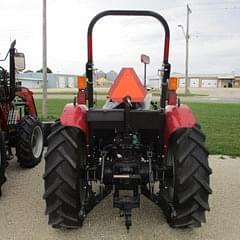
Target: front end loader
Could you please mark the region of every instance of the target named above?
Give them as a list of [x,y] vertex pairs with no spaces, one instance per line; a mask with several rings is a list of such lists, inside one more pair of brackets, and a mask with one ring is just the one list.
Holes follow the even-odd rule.
[[[78,79],[79,83],[79,92],[74,102],[66,105],[58,121],[52,125],[51,133],[48,138],[48,149],[45,157],[46,161],[44,177],[45,189],[44,198],[46,202],[46,212],[49,218],[49,224],[56,228],[77,228],[82,225],[89,212],[107,196],[112,192],[113,200],[113,207],[120,209],[120,214],[125,220],[125,225],[128,230],[132,224],[132,209],[140,207],[141,194],[145,196],[162,209],[170,226],[175,228],[188,227],[200,227],[205,220],[205,212],[209,209],[208,198],[211,191],[209,184],[209,177],[211,170],[208,164],[208,153],[205,143],[205,136],[188,106],[182,104],[177,100],[176,89],[176,79],[170,77],[170,65],[168,61],[170,34],[168,24],[162,16],[152,11],[121,11],[113,10],[102,12],[94,17],[90,23],[88,30],[88,60],[86,66],[86,84],[84,77]],[[139,79],[133,68],[123,68],[108,93],[108,99],[102,109],[98,109],[94,106],[93,91],[93,59],[92,32],[96,22],[104,16],[149,16],[158,20],[163,27],[165,34],[163,61],[163,71],[159,104],[154,103]]]

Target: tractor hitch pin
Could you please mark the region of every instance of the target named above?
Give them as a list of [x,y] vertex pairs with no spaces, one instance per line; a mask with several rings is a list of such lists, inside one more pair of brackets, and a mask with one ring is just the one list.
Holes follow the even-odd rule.
[[127,106],[127,107],[131,108],[132,106],[131,97],[129,96],[127,96],[123,98],[124,101]]

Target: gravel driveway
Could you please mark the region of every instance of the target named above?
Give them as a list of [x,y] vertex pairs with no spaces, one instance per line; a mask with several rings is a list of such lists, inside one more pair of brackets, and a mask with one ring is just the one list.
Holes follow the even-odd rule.
[[43,173],[44,161],[34,169],[28,170],[24,170],[20,169],[15,161],[11,162],[7,170],[8,178],[7,182],[3,187],[3,195],[0,199],[0,240],[50,240],[99,239],[149,239],[179,239],[183,240],[188,239],[217,240],[240,239],[240,178],[240,158],[231,159],[227,157],[210,156],[210,164],[213,170],[213,174],[211,180],[211,186],[214,194],[210,196],[210,203],[211,211],[207,215],[207,223],[202,228],[196,229],[172,229],[168,226],[160,209],[142,196],[141,201],[141,209],[133,210],[133,215],[132,219],[133,223],[129,233],[127,233],[124,223],[118,214],[118,210],[112,208],[112,197],[110,196],[94,209],[87,217],[82,228],[77,230],[56,230],[47,225],[47,218],[44,214],[45,207],[45,203],[42,199],[43,191],[43,182],[42,177]]

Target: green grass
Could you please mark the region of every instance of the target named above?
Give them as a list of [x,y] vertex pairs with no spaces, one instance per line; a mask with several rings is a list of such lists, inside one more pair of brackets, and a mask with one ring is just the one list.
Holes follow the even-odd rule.
[[[207,137],[207,143],[209,150],[211,154],[219,154],[235,156],[240,156],[240,104],[233,104],[211,103],[186,103],[192,110]],[[71,99],[48,99],[48,114],[49,116],[47,120],[52,119],[57,119],[60,115],[62,111],[65,104],[74,101]],[[41,117],[41,100],[37,99],[36,102],[40,117]],[[105,100],[98,100],[97,105],[99,108],[104,104]]]
[[211,154],[224,154],[234,156],[240,156],[240,104],[234,104],[212,103],[188,103],[202,128],[207,137],[207,143],[209,150]]
[[[50,120],[54,120],[58,118],[62,112],[64,107],[67,103],[71,103],[73,102],[73,98],[71,99],[48,99],[48,117],[47,119],[43,119],[42,116],[42,100],[40,99],[35,99],[35,101],[39,116],[40,119],[45,121]],[[97,106],[98,108],[102,107],[105,102],[105,100],[97,100]]]
[[[65,105],[65,104],[73,102],[73,100],[71,99],[48,99],[48,118],[43,120],[54,120],[58,118],[62,112]],[[36,105],[40,119],[42,119],[42,100],[40,99],[35,99]]]

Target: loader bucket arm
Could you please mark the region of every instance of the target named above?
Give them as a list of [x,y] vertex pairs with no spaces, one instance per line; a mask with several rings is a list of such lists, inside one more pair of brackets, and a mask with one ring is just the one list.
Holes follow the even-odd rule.
[[163,64],[164,72],[162,82],[161,107],[161,108],[165,108],[166,99],[167,91],[167,79],[169,78],[170,70],[170,64],[168,63],[169,53],[169,48],[170,34],[169,27],[166,21],[162,16],[157,13],[152,11],[130,10],[107,10],[109,11],[104,11],[95,16],[90,23],[88,29],[88,38],[87,42],[88,48],[88,61],[86,65],[86,74],[88,81],[87,85],[88,91],[88,105],[89,109],[93,107],[93,56],[92,35],[93,29],[97,21],[106,16],[149,16],[154,18],[158,20],[162,25],[164,29],[165,33]]

